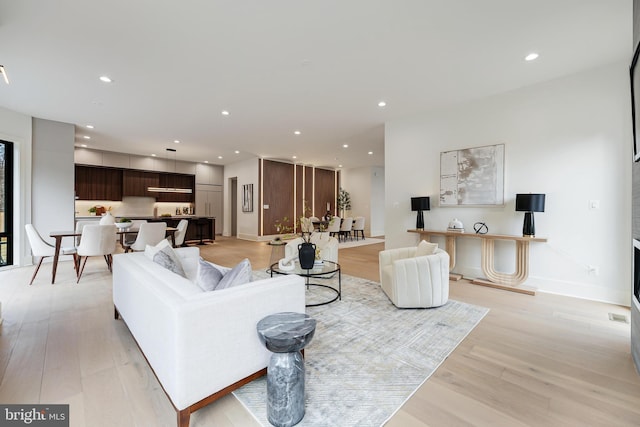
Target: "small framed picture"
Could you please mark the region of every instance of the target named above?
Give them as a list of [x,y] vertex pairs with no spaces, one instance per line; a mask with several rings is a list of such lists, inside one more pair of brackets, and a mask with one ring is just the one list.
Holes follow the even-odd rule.
[[253,184],[243,184],[242,205],[242,212],[253,212]]

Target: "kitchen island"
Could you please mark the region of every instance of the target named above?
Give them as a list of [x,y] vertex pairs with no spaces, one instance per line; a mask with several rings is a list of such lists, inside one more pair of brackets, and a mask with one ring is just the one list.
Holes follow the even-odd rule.
[[[189,222],[185,238],[185,243],[190,243],[211,242],[215,241],[215,217],[206,217],[191,215],[176,215],[172,216],[125,216],[132,220],[146,220],[149,222],[165,222],[168,227],[177,227],[178,223],[183,219],[187,219]],[[76,216],[75,220],[99,220],[102,216]],[[116,220],[122,217],[124,216],[116,216]]]

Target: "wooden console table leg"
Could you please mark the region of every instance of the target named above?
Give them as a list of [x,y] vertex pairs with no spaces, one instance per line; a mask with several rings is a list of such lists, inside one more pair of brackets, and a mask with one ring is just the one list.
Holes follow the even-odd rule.
[[[450,259],[449,264],[449,271],[450,269],[449,279],[454,281],[458,281],[462,279],[463,275],[455,273],[451,273],[455,266],[456,262],[456,236],[445,236],[445,250],[449,255]],[[431,241],[430,235],[425,233],[424,236],[427,241]]]
[[517,287],[527,279],[529,270],[529,241],[516,241],[516,263],[515,272],[510,274],[496,271],[494,264],[494,239],[483,239],[481,259],[482,270],[488,280],[476,279],[471,282],[475,284],[531,295],[535,295],[535,289],[524,287]]

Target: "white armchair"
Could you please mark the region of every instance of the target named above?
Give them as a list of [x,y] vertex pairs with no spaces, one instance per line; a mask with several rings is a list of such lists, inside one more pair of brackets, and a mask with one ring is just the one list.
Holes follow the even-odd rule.
[[443,249],[436,249],[432,255],[416,256],[417,246],[384,250],[379,253],[379,266],[381,285],[382,289],[396,307],[403,308],[424,308],[441,306],[447,302],[449,293],[449,255]]
[[[338,263],[338,240],[334,237],[330,237],[327,232],[321,233],[316,233],[311,234],[310,242],[316,244],[316,250],[320,250],[320,255],[321,259]],[[285,246],[285,258],[289,258],[297,256],[298,252],[298,245],[302,243],[304,240],[300,237],[289,241]]]

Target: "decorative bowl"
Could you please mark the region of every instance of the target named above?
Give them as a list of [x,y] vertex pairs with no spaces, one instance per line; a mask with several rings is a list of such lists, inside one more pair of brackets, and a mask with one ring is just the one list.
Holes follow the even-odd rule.
[[115,224],[120,230],[124,230],[131,227],[132,226],[132,222],[116,222]]

